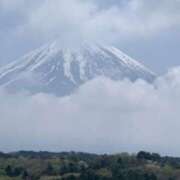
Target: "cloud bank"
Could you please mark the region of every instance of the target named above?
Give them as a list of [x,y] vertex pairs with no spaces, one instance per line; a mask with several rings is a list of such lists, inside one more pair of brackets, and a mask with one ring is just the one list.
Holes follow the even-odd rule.
[[157,2],[156,0],[149,1],[145,0],[132,0],[128,1],[120,6],[119,7],[117,3],[107,7],[105,8],[101,8],[96,1],[92,1],[86,0],[87,1],[77,0],[58,0],[52,1],[46,0],[34,11],[31,12],[28,17],[27,24],[21,28],[23,32],[29,31],[35,36],[40,37],[43,39],[50,39],[58,37],[63,44],[68,43],[72,43],[73,40],[77,46],[77,42],[84,40],[91,41],[98,41],[111,43],[120,39],[122,40],[131,37],[131,38],[140,36],[146,37],[154,35],[159,33],[163,30],[166,30],[175,26],[175,27],[180,25],[180,1],[176,0],[171,1],[167,0],[161,0]]
[[1,116],[0,121],[0,149],[6,151],[11,151],[23,149],[26,150],[43,150],[60,151],[69,150],[102,153],[112,153],[126,151],[131,152],[135,152],[143,149],[163,153],[163,154],[180,155],[178,151],[180,147],[179,136],[180,120],[179,122],[180,113],[179,109],[180,105],[180,68],[176,68],[156,80],[153,84],[149,84],[141,80],[139,80],[133,83],[127,80],[117,82],[104,78],[99,78],[89,82],[84,85],[78,90],[70,96],[59,98],[52,95],[42,94],[37,94],[32,96],[25,93],[13,94],[8,94],[5,90],[1,89],[0,94],[0,112]]
[[29,41],[36,40],[41,41],[41,42],[58,38],[61,42],[61,44],[76,42],[76,43],[83,40],[92,41],[101,41],[110,42],[121,41],[124,39],[141,36],[146,37],[159,33],[163,30],[179,26],[180,24],[180,0],[160,0],[158,1],[154,0],[150,1],[146,0],[137,0],[119,1],[122,3],[116,3],[113,1],[106,6],[99,6],[107,4],[103,1],[79,0],[54,0],[52,1],[48,0],[32,1],[27,3],[25,0],[14,0],[13,2],[10,0],[2,0],[0,3],[0,9],[1,21],[6,29],[6,31],[1,30],[0,34],[7,34],[7,28],[10,35],[16,37],[20,37]]

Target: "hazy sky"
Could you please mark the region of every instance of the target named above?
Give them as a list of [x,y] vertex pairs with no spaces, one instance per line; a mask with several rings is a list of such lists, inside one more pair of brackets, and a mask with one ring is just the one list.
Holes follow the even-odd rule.
[[41,150],[62,151],[67,150],[110,153],[126,151],[131,152],[136,152],[140,150],[152,151],[172,155],[176,155],[180,156],[180,140],[179,142],[180,116],[180,66],[167,71],[170,67],[180,65],[179,57],[180,37],[180,0],[0,0],[0,64],[5,64],[31,50],[40,46],[48,41],[58,39],[60,47],[78,46],[82,41],[95,42],[115,45],[134,58],[143,62],[156,72],[164,74],[159,77],[151,84],[140,80],[133,82],[126,80],[116,82],[108,79],[102,78],[95,79],[83,85],[73,94],[66,97],[56,97],[52,95],[40,93],[32,95],[25,92],[19,92],[16,94],[10,94],[4,89],[0,87],[0,151],[31,150]]
[[4,64],[21,56],[25,53],[41,45],[50,40],[56,39],[58,38],[62,45],[72,44],[76,45],[84,40],[87,41],[97,41],[103,43],[116,45],[117,46],[131,56],[147,65],[154,71],[159,73],[166,72],[168,68],[179,64],[180,30],[180,0],[174,0],[120,0],[52,0],[54,1],[46,0],[0,0],[0,51],[0,64]]

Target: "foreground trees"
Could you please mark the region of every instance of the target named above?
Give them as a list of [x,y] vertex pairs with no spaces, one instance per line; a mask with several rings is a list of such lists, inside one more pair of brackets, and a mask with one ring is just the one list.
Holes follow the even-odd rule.
[[130,155],[126,153],[119,154],[115,155],[100,155],[80,153],[70,152],[72,153],[57,153],[41,152],[37,153],[33,152],[20,152],[9,154],[0,153],[0,180],[67,180],[176,180],[180,179],[180,158],[162,157],[158,154],[141,151],[136,155]]

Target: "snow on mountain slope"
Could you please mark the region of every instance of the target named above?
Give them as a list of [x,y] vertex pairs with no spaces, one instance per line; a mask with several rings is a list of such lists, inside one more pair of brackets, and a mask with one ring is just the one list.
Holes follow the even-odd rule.
[[58,48],[57,42],[53,42],[31,52],[20,59],[9,64],[4,67],[0,68],[0,86],[6,87],[9,90],[14,91],[23,90],[27,90],[33,93],[40,92],[52,93],[61,96],[66,95],[73,92],[74,88],[75,89],[87,81],[99,76],[104,76],[110,78],[114,80],[120,80],[124,78],[128,78],[133,81],[140,78],[150,82],[155,78],[155,74],[143,65],[128,56],[116,48],[96,45],[89,45],[85,44],[79,48],[73,50],[65,48],[65,49]]

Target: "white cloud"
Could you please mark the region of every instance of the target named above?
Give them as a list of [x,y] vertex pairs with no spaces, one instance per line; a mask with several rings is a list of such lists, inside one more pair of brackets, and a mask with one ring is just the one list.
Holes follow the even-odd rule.
[[[18,29],[18,33],[25,36],[32,36],[41,40],[46,40],[59,38],[62,43],[72,44],[73,40],[76,43],[81,40],[94,41],[99,41],[112,42],[135,37],[147,37],[159,33],[163,30],[179,26],[180,24],[180,2],[177,0],[168,1],[168,0],[153,1],[143,0],[130,0],[120,6],[115,4],[111,6],[101,9],[95,1],[69,0],[53,0],[55,1],[46,0],[41,3],[34,3],[34,5],[28,13],[28,18],[26,23]],[[23,12],[21,16],[24,16]]]
[[101,78],[91,81],[84,85],[74,94],[68,97],[60,98],[45,94],[37,94],[32,96],[25,94],[9,94],[2,90],[0,93],[0,112],[1,116],[0,123],[0,149],[9,151],[21,149],[46,150],[58,151],[69,150],[96,152],[116,152],[125,151],[134,152],[142,149],[174,155],[179,155],[178,149],[180,148],[179,138],[179,133],[180,123],[179,119],[180,115],[179,109],[180,105],[180,70],[177,68],[160,78],[152,85],[140,80],[134,83],[129,82],[128,80],[117,82]]

